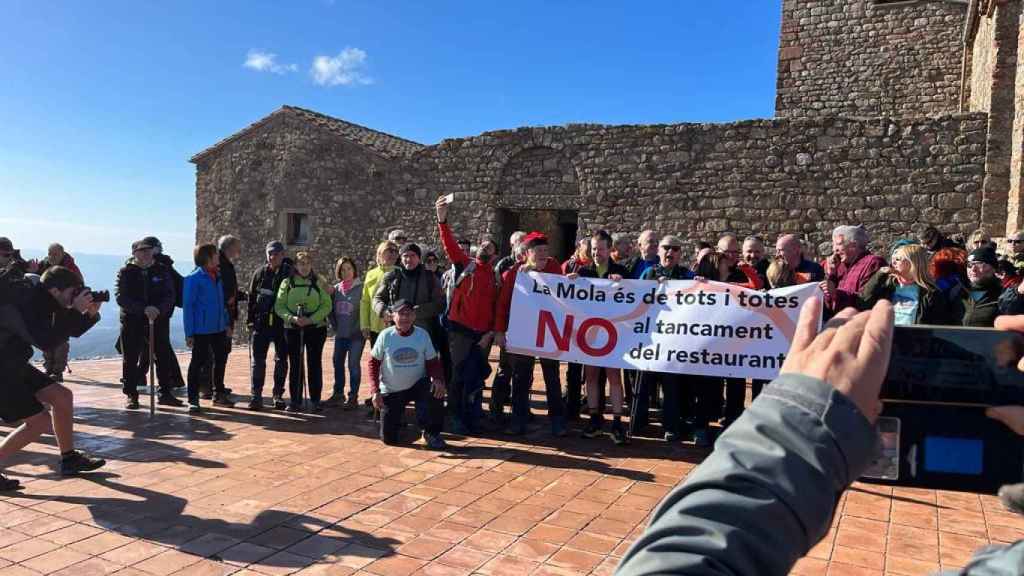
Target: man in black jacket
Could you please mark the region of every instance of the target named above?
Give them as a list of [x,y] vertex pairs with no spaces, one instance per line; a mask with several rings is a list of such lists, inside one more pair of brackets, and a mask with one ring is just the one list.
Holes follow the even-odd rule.
[[[219,260],[220,264],[219,272],[223,287],[225,305],[228,313],[227,345],[226,349],[230,355],[232,341],[237,320],[239,316],[239,303],[245,299],[245,293],[239,290],[239,284],[234,263],[240,259],[242,247],[240,238],[232,235],[223,235],[218,240]],[[209,378],[205,378],[201,381],[202,395],[204,399],[213,399],[212,391],[209,387],[210,382]]]
[[[155,262],[152,244],[142,239],[132,245],[133,256],[118,273],[116,285],[116,300],[121,310],[121,342],[123,361],[123,392],[126,397],[126,409],[139,409],[138,387],[145,384],[145,370],[148,366],[149,322],[154,324],[154,350],[157,369],[161,372],[159,404],[169,406],[183,406],[173,395],[172,380],[167,373],[171,363],[177,364],[168,340],[169,334],[155,328],[159,317],[169,317],[174,308],[175,296],[173,281],[166,268]],[[147,358],[147,364],[143,366],[143,358]]]
[[[94,470],[104,465],[106,461],[89,457],[73,448],[73,396],[71,391],[37,369],[30,363],[34,346],[39,349],[50,348],[68,338],[80,336],[98,322],[101,303],[93,302],[91,292],[82,289],[81,280],[70,270],[56,265],[47,271],[37,283],[26,280],[16,280],[17,285],[7,293],[18,312],[23,330],[10,331],[0,347],[0,371],[6,378],[0,389],[0,417],[5,423],[19,425],[0,442],[0,469],[11,456],[52,429],[61,455],[61,474],[66,476]],[[20,488],[19,482],[0,474],[0,492]],[[5,324],[0,331],[8,331]]]
[[275,315],[274,310],[278,290],[283,280],[291,276],[291,263],[286,257],[284,245],[276,240],[266,245],[267,265],[255,271],[251,279],[247,312],[247,326],[250,336],[251,358],[251,398],[248,409],[257,411],[263,408],[262,394],[266,369],[266,357],[271,343],[273,343],[275,358],[273,390],[273,402],[276,409],[285,409],[286,405],[282,397],[288,370],[288,356],[283,321]]
[[[166,342],[168,350],[160,357],[170,357],[173,361],[164,369],[158,368],[157,376],[161,389],[168,388],[185,388],[185,383],[181,369],[170,343],[170,323],[174,313],[173,307],[169,315],[160,315],[155,322],[154,329],[159,335],[156,340],[157,343]],[[150,236],[141,240],[153,246],[153,255],[155,263],[165,268],[172,281],[175,293],[175,308],[182,308],[183,278],[174,267],[174,260],[169,256],[162,253],[162,244],[158,238]],[[144,356],[140,363],[140,371],[144,374],[149,371],[148,356]]]

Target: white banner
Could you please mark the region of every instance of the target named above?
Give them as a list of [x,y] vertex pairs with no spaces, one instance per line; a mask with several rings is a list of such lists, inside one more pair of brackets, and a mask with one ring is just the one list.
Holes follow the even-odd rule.
[[764,292],[718,282],[668,281],[661,284],[655,281],[583,279],[571,280],[559,275],[533,272],[517,274],[507,336],[509,352],[603,367],[770,380],[778,374],[790,346],[802,304],[813,295],[822,293],[817,284],[806,284]]

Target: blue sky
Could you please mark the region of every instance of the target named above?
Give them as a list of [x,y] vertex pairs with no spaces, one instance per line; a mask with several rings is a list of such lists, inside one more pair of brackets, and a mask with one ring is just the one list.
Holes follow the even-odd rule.
[[194,239],[194,168],[188,157],[285,104],[302,106],[424,143],[497,129],[576,122],[621,123],[713,122],[772,116],[780,9],[779,1],[528,1],[351,2],[343,0],[292,0],[288,2],[178,1],[41,2],[34,0],[0,0],[0,163],[0,235],[10,235],[19,247],[38,248],[59,240],[72,252],[124,254],[135,237],[156,233],[175,257],[186,258]]

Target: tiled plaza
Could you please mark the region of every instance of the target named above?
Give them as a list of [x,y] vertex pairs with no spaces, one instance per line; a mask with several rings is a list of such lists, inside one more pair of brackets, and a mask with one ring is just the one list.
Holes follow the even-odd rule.
[[[421,441],[404,447],[384,447],[375,437],[374,424],[360,411],[329,410],[320,416],[246,411],[242,400],[235,409],[210,408],[193,418],[182,409],[128,412],[122,409],[118,360],[75,362],[66,380],[76,393],[76,437],[80,447],[110,460],[102,474],[62,481],[56,474],[56,449],[50,436],[18,457],[9,472],[26,486],[14,496],[0,496],[0,576],[40,574],[95,575],[241,574],[378,575],[609,575],[626,548],[639,534],[652,507],[706,455],[705,451],[641,438],[622,448],[607,439],[550,438],[543,415],[527,437],[510,438],[497,434],[481,438],[447,437],[450,451],[428,452]],[[980,545],[1024,539],[1024,519],[1006,512],[995,498],[975,494],[896,489],[857,484],[842,499],[832,532],[795,567],[794,574],[922,574],[962,565]],[[227,385],[240,393],[248,389],[246,349],[235,349],[230,358]],[[534,398],[540,408],[544,397],[539,372]],[[327,381],[331,382],[330,344],[325,352]]]

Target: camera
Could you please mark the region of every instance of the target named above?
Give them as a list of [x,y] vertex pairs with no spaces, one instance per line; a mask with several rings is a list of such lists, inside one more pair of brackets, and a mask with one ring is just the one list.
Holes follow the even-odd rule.
[[987,417],[984,413],[989,406],[1024,405],[1024,374],[1016,368],[1024,352],[1024,334],[993,329],[927,326],[899,326],[895,328],[888,372],[881,391],[883,410],[877,424],[879,435],[878,457],[861,479],[868,482],[943,490],[965,490],[993,494],[1003,485],[1021,482],[1024,477],[1024,441],[1002,423]]
[[108,290],[94,291],[88,287],[83,287],[76,292],[76,297],[84,292],[88,292],[91,294],[93,302],[101,303],[105,303],[110,301],[110,294]]

